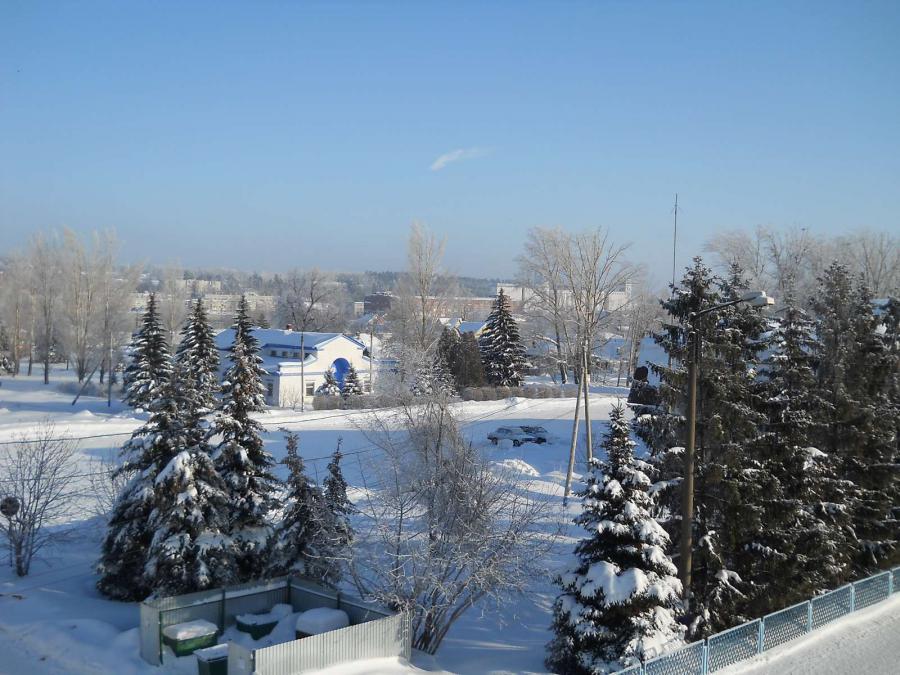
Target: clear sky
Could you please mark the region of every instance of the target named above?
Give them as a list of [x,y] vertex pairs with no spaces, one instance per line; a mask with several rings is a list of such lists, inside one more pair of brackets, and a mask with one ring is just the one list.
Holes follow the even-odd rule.
[[716,228],[802,225],[827,234],[863,227],[900,231],[900,2],[446,2],[41,2],[1,0],[0,22],[0,249],[19,246],[39,227],[117,228],[127,259],[275,271],[297,265],[349,270],[402,268],[408,225],[418,219],[447,237],[447,264],[461,275],[509,276],[526,230],[533,225],[606,226],[665,280],[671,265],[671,208],[679,192],[679,262],[684,264]]

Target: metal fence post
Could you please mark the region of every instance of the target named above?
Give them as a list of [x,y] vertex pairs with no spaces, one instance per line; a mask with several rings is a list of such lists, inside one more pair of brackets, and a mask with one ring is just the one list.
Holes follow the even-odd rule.
[[850,611],[851,613],[855,611],[855,585],[851,583],[850,586]]
[[701,675],[708,675],[708,656],[709,648],[708,641],[704,640],[703,644],[702,655],[702,660]]
[[807,628],[806,632],[812,632],[813,628],[813,611],[812,600],[807,601]]
[[758,638],[758,642],[757,653],[760,654],[763,652],[764,641],[765,621],[765,617],[761,618],[759,623]]
[[163,665],[163,647],[162,622],[162,611],[157,611],[157,637],[159,649],[159,666]]
[[893,572],[892,570],[888,570],[888,596],[892,595],[894,591],[893,586]]
[[220,620],[221,630],[224,634],[225,629],[226,605],[226,590],[224,586],[221,591],[222,597],[221,596],[220,615]]

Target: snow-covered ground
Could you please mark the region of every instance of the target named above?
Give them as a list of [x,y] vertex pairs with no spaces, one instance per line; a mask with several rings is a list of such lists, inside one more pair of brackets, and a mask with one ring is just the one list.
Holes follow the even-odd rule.
[[[0,569],[0,664],[0,673],[58,674],[196,672],[193,660],[161,669],[152,668],[138,657],[138,605],[108,601],[96,592],[94,568],[104,524],[91,516],[89,478],[84,476],[85,500],[70,526],[77,527],[71,539],[34,562],[30,576],[19,579],[5,563]],[[552,504],[547,530],[555,530],[561,520],[567,527],[578,506],[562,504],[574,399],[513,399],[504,401],[458,403],[456,410],[467,436],[493,461],[521,475],[523,490]],[[425,670],[461,673],[510,673],[543,672],[544,645],[550,638],[550,608],[557,592],[551,581],[554,572],[565,565],[578,532],[567,531],[544,565],[548,573],[524,596],[517,598],[499,612],[476,608],[467,613],[450,632],[435,658],[416,654],[413,662]],[[32,377],[4,378],[0,390],[0,442],[14,441],[45,420],[53,421],[59,434],[85,438],[78,442],[79,469],[86,474],[97,469],[95,459],[113,454],[142,421],[116,401],[108,409],[104,398],[83,397],[73,406],[73,395],[57,390],[61,380],[71,385],[72,376],[64,371],[54,371],[49,387],[43,385],[37,371]],[[313,476],[322,478],[339,437],[343,439],[344,469],[352,496],[364,494],[367,464],[377,451],[367,441],[360,427],[369,413],[362,411],[307,411],[275,410],[261,417],[267,429],[266,446],[278,461],[286,451],[280,426],[299,432],[301,452]],[[541,424],[552,436],[546,445],[490,445],[485,434],[502,424]],[[596,386],[591,396],[594,439],[604,431],[609,409],[628,390]],[[384,660],[356,672],[416,672],[418,668],[392,660]]]
[[794,675],[845,675],[849,673],[865,673],[869,675],[889,675],[900,672],[900,594],[895,594],[892,598],[842,618],[802,638],[789,642],[752,659],[719,671],[723,675],[773,675],[787,673]]

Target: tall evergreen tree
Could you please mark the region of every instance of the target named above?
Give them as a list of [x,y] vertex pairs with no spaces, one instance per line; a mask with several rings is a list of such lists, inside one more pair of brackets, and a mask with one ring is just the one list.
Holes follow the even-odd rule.
[[306,474],[304,462],[299,454],[299,438],[296,433],[286,432],[286,455],[282,462],[288,469],[285,498],[286,507],[275,536],[269,567],[271,574],[280,575],[295,572],[332,586],[338,581],[340,576],[333,560],[332,549],[335,535],[323,492]]
[[353,507],[347,495],[347,484],[342,472],[341,465],[342,456],[341,449],[342,439],[339,438],[337,446],[327,467],[328,473],[324,481],[323,487],[325,503],[332,520],[336,545],[339,550],[345,550],[353,540],[353,532],[349,517],[353,511]]
[[153,580],[144,575],[148,553],[154,534],[151,518],[157,505],[156,478],[173,458],[186,447],[187,437],[173,384],[170,367],[164,381],[153,388],[156,398],[148,404],[150,415],[148,420],[136,431],[122,449],[122,464],[118,471],[132,476],[115,503],[103,544],[98,570],[100,574],[98,589],[109,597],[121,600],[139,600],[147,596],[154,588]]
[[265,568],[265,555],[272,532],[269,523],[269,512],[273,509],[272,485],[274,478],[271,471],[274,461],[265,449],[261,436],[262,426],[251,414],[266,410],[258,341],[252,334],[246,300],[242,296],[234,326],[235,333],[229,356],[230,365],[225,374],[222,386],[222,400],[210,433],[210,438],[217,435],[220,439],[214,454],[215,466],[224,481],[229,503],[228,521],[233,542],[237,576],[240,581],[250,580]]
[[216,396],[220,390],[219,377],[219,356],[215,341],[215,334],[208,320],[202,301],[198,299],[194,304],[181,332],[181,340],[175,355],[175,367],[178,379],[182,389],[181,393],[184,405],[183,414],[186,424],[193,434],[193,444],[201,443],[205,436],[201,421],[202,417],[212,412],[216,406]]
[[153,507],[146,524],[153,534],[146,553],[147,561],[144,567],[144,581],[158,595],[176,595],[232,583],[236,580],[230,556],[230,542],[227,536],[228,498],[223,481],[216,469],[194,420],[191,416],[195,400],[184,384],[174,379],[165,389],[159,407],[166,409],[172,420],[170,431],[173,449],[181,448],[158,473],[153,482]]
[[486,379],[494,386],[519,386],[523,380],[527,363],[517,324],[512,316],[508,298],[501,289],[494,304],[494,308],[489,316],[479,342]]
[[855,287],[847,269],[834,262],[824,273],[812,303],[816,315],[820,347],[817,353],[819,387],[830,395],[831,419],[819,446],[840,460],[842,477],[852,481],[854,488],[851,500],[851,518],[858,544],[855,566],[856,574],[869,573],[892,558],[896,549],[899,532],[893,509],[898,477],[895,469],[897,456],[896,423],[891,416],[896,410],[896,400],[891,401],[892,364],[896,366],[878,333],[880,320],[876,317],[869,292],[860,280]]
[[851,547],[845,481],[838,478],[836,460],[813,446],[827,424],[833,409],[818,388],[813,367],[817,344],[813,323],[789,295],[772,339],[772,350],[763,370],[767,388],[768,420],[767,429],[753,450],[760,456],[763,473],[768,479],[767,488],[762,495],[763,526],[755,541],[759,553],[745,578],[764,591],[757,596],[756,614],[761,615],[773,609],[772,598],[777,598],[778,604],[786,606],[842,584],[849,576],[849,554]]
[[676,576],[676,569],[666,552],[670,538],[651,516],[650,480],[645,472],[646,464],[635,459],[623,408],[618,405],[611,410],[610,429],[603,443],[608,458],[604,461],[593,458],[583,493],[582,513],[575,521],[589,533],[576,547],[577,566],[557,579],[563,591],[554,606],[554,639],[549,645],[547,667],[558,673],[591,675],[616,671],[656,655],[656,649],[664,645],[673,646],[681,640],[682,630],[675,617],[680,601],[681,585]]
[[451,370],[458,388],[473,387],[481,387],[485,381],[484,367],[481,358],[481,354],[475,334],[471,332],[465,332],[461,334],[456,358]]
[[166,331],[162,326],[154,293],[150,293],[140,327],[131,340],[131,360],[124,373],[123,386],[125,403],[135,409],[148,409],[151,402],[158,397],[160,388],[170,375],[172,367],[169,349],[165,336]]

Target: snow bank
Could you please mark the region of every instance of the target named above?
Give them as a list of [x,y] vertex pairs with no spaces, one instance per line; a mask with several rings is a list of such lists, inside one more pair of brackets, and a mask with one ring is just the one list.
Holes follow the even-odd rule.
[[345,611],[329,608],[315,608],[303,612],[298,618],[296,624],[296,632],[308,635],[315,635],[349,626],[349,618]]
[[493,463],[499,467],[508,469],[528,476],[537,477],[541,475],[539,471],[525,461],[519,459],[511,458],[496,462]]

